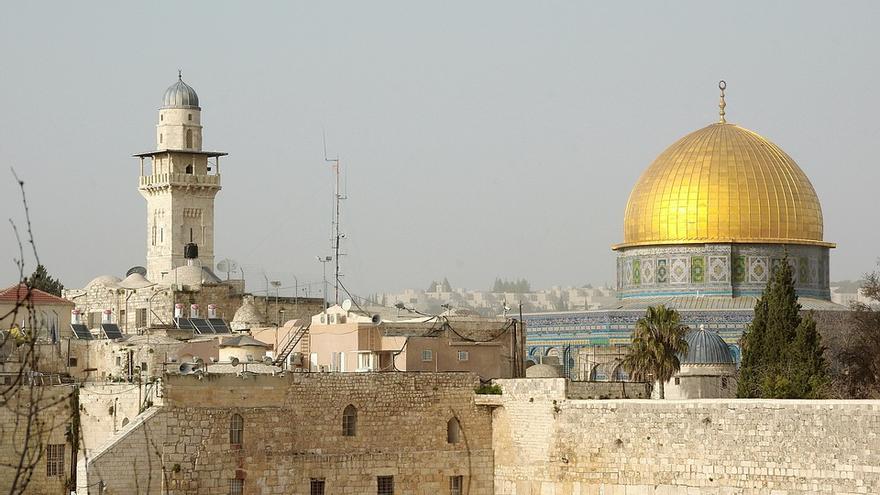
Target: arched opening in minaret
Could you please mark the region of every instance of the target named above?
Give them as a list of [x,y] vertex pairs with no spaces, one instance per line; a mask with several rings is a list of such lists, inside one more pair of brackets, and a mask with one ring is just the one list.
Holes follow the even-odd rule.
[[186,133],[186,148],[191,148],[193,147],[192,140],[193,142],[192,135],[192,130],[187,130]]
[[190,175],[194,173],[193,166],[194,165],[190,164],[186,166],[185,173]]

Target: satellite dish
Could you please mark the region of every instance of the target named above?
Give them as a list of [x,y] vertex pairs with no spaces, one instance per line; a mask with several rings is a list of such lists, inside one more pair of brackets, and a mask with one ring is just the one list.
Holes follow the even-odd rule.
[[236,357],[232,357],[230,360],[230,364],[235,367],[236,365],[237,367],[239,363],[239,359]]
[[382,320],[380,315],[379,314],[375,314],[371,317],[371,321],[374,325],[378,325],[382,323]]
[[231,273],[235,273],[239,270],[239,266],[237,262],[233,260],[227,258],[222,260],[217,263],[217,270],[222,273],[226,273],[227,280],[229,280]]
[[126,277],[127,277],[135,273],[139,274],[145,277],[147,273],[147,271],[145,267],[141,266],[134,266],[129,269],[126,273]]
[[352,305],[352,301],[350,299],[346,299],[342,302],[341,306],[343,310],[347,312],[351,309]]

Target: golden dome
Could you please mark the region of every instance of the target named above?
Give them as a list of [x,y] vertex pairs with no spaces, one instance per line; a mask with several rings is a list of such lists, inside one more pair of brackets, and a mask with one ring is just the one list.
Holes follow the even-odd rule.
[[714,243],[775,243],[835,246],[823,241],[823,216],[818,197],[808,178],[791,157],[776,145],[750,130],[726,122],[722,120],[683,137],[664,151],[640,177],[629,198],[624,219],[624,241],[612,249],[646,245]]

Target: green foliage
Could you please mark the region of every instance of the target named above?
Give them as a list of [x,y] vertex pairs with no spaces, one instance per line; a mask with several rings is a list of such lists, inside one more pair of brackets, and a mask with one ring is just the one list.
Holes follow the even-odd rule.
[[44,266],[40,264],[29,278],[27,282],[29,286],[60,297],[64,286],[59,280],[54,278],[49,274]]
[[493,285],[492,292],[501,293],[513,293],[522,294],[531,292],[530,282],[523,278],[509,281],[505,279],[496,278]]
[[476,394],[501,395],[502,391],[500,385],[496,384],[482,384],[474,390]]
[[801,316],[793,281],[792,270],[787,257],[775,269],[761,297],[756,304],[754,318],[741,339],[743,356],[738,385],[737,396],[745,398],[820,398],[824,396],[828,380],[826,363],[823,356],[824,349],[812,315]]
[[623,360],[623,365],[634,379],[641,380],[659,381],[660,399],[665,398],[665,382],[669,381],[680,368],[680,363],[678,355],[688,353],[688,344],[684,337],[689,328],[680,323],[680,316],[678,312],[662,305],[647,308],[646,316],[638,320],[634,333],[632,344]]

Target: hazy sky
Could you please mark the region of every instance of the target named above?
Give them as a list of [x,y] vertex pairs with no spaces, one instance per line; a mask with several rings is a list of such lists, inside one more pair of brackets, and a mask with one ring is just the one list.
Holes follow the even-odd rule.
[[[221,163],[223,190],[217,195],[215,253],[244,265],[252,291],[263,287],[261,271],[289,286],[320,281],[321,268],[314,255],[329,254],[331,174],[322,157],[322,129],[326,129],[329,152],[340,155],[347,174],[349,198],[344,205],[345,284],[358,294],[425,286],[446,275],[454,286],[488,288],[495,277],[527,277],[534,286],[614,282],[614,257],[609,245],[622,241],[622,219],[627,197],[638,176],[668,144],[717,119],[718,79],[728,80],[727,119],[763,134],[786,150],[810,177],[823,205],[826,240],[839,243],[832,253],[832,279],[854,278],[873,268],[880,251],[877,206],[880,76],[880,2],[409,2],[5,2],[0,17],[0,206],[5,217],[24,220],[10,166],[26,181],[41,260],[71,288],[103,273],[122,275],[129,267],[146,263],[146,203],[137,191],[138,162],[131,154],[154,148],[157,113],[164,90],[176,80],[178,67],[200,96],[205,148],[231,154]],[[0,230],[0,281],[14,283],[16,250],[8,224]]]

